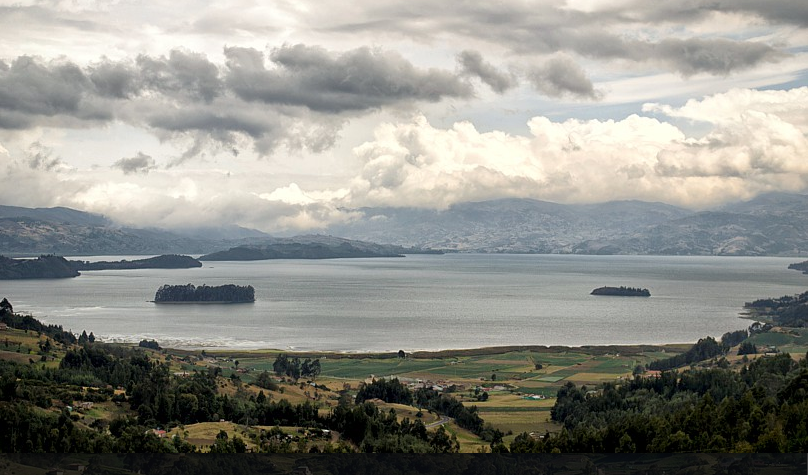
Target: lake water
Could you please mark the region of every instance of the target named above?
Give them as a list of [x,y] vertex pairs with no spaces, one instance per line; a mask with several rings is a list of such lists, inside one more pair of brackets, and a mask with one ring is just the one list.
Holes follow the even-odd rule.
[[[203,268],[180,270],[89,271],[74,279],[1,282],[0,297],[7,296],[18,312],[30,313],[45,322],[59,324],[76,333],[86,330],[106,341],[138,341],[144,338],[157,339],[162,346],[195,348],[214,347],[347,351],[404,351],[513,345],[575,345],[691,342],[708,335],[720,337],[724,332],[746,328],[750,322],[739,318],[744,301],[804,292],[808,286],[808,277],[786,267],[800,259],[784,258],[448,254],[444,255],[411,255],[404,258],[206,262]],[[208,305],[156,305],[149,302],[161,284],[219,285],[229,283],[254,286],[257,300],[254,304]],[[592,289],[605,285],[649,288],[651,298],[601,297],[588,295]],[[109,256],[86,260],[119,260]]]

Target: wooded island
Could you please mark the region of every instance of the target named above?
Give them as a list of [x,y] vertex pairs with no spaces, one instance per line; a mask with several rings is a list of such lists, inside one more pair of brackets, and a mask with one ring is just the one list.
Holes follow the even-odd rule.
[[638,288],[621,286],[619,287],[609,287],[607,286],[594,289],[591,293],[591,295],[620,296],[646,297],[650,297],[650,290],[643,288]]
[[198,287],[191,284],[184,285],[164,285],[159,288],[155,295],[154,303],[246,303],[255,301],[253,286],[240,286],[232,284],[217,286],[211,286],[203,285]]

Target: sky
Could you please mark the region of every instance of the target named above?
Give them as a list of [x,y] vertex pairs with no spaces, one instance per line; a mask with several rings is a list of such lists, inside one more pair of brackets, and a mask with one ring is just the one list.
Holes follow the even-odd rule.
[[102,214],[123,225],[173,228],[235,224],[268,232],[308,232],[361,217],[360,207],[401,206],[444,209],[456,203],[515,197],[574,204],[637,199],[705,210],[772,191],[808,192],[808,3],[803,0],[566,1],[428,2],[422,0],[296,1],[10,1],[0,3],[0,204],[35,207],[65,206]]

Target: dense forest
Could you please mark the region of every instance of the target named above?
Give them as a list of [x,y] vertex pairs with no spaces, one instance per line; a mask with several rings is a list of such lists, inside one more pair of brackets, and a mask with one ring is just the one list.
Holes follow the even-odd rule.
[[184,303],[188,302],[227,303],[255,302],[253,286],[239,286],[232,284],[217,286],[195,286],[191,284],[185,285],[163,285],[156,291],[154,303]]
[[621,384],[607,383],[595,388],[580,387],[568,382],[559,392],[551,413],[552,419],[563,424],[564,428],[559,434],[536,439],[526,434],[519,435],[510,446],[511,452],[679,452],[696,451],[719,452],[808,452],[808,360],[804,359],[797,363],[787,353],[775,356],[756,359],[739,372],[724,368],[693,369],[663,372],[659,377],[638,377]]

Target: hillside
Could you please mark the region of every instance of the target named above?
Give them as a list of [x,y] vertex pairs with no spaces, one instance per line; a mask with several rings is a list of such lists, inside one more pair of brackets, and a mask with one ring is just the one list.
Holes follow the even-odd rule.
[[179,255],[162,255],[150,258],[131,260],[86,262],[88,261],[70,261],[70,264],[76,269],[81,271],[98,270],[121,270],[144,269],[182,269],[202,267],[202,263],[195,259],[189,256]]
[[388,246],[367,242],[355,241],[327,236],[311,236],[277,239],[261,244],[239,246],[202,256],[198,259],[205,261],[238,261],[280,259],[319,259],[342,258],[382,257],[401,257],[406,252],[419,252],[418,250],[408,249],[398,246]]
[[244,243],[266,234],[233,226],[219,228],[199,228],[196,235],[193,230],[184,230],[186,234],[157,229],[144,229],[120,227],[101,216],[67,208],[29,208],[0,206],[0,250],[7,255],[26,256],[44,254],[73,255],[143,255],[166,254],[201,254]]
[[588,205],[566,205],[526,199],[509,199],[459,204],[442,211],[407,208],[361,208],[364,219],[330,227],[327,232],[349,238],[450,250],[477,252],[615,254],[706,255],[797,255],[808,252],[808,195],[774,193],[760,196],[750,201],[728,205],[716,210],[696,212],[664,204],[633,201],[619,201]]
[[[351,222],[334,224],[321,232],[331,236],[298,236],[291,238],[274,238],[262,232],[225,223],[218,227],[199,227],[180,230],[141,229],[118,227],[103,217],[65,208],[34,209],[0,206],[0,249],[7,255],[35,255],[44,254],[77,255],[211,254],[227,249],[233,259],[360,257],[380,253],[384,255],[423,252],[418,249],[467,252],[696,255],[808,255],[808,195],[769,193],[746,202],[729,204],[717,209],[697,212],[661,203],[634,201],[616,201],[598,204],[570,205],[527,199],[506,199],[456,204],[444,210],[382,207],[351,209],[362,217]],[[371,249],[357,241],[387,243],[399,247]]]

